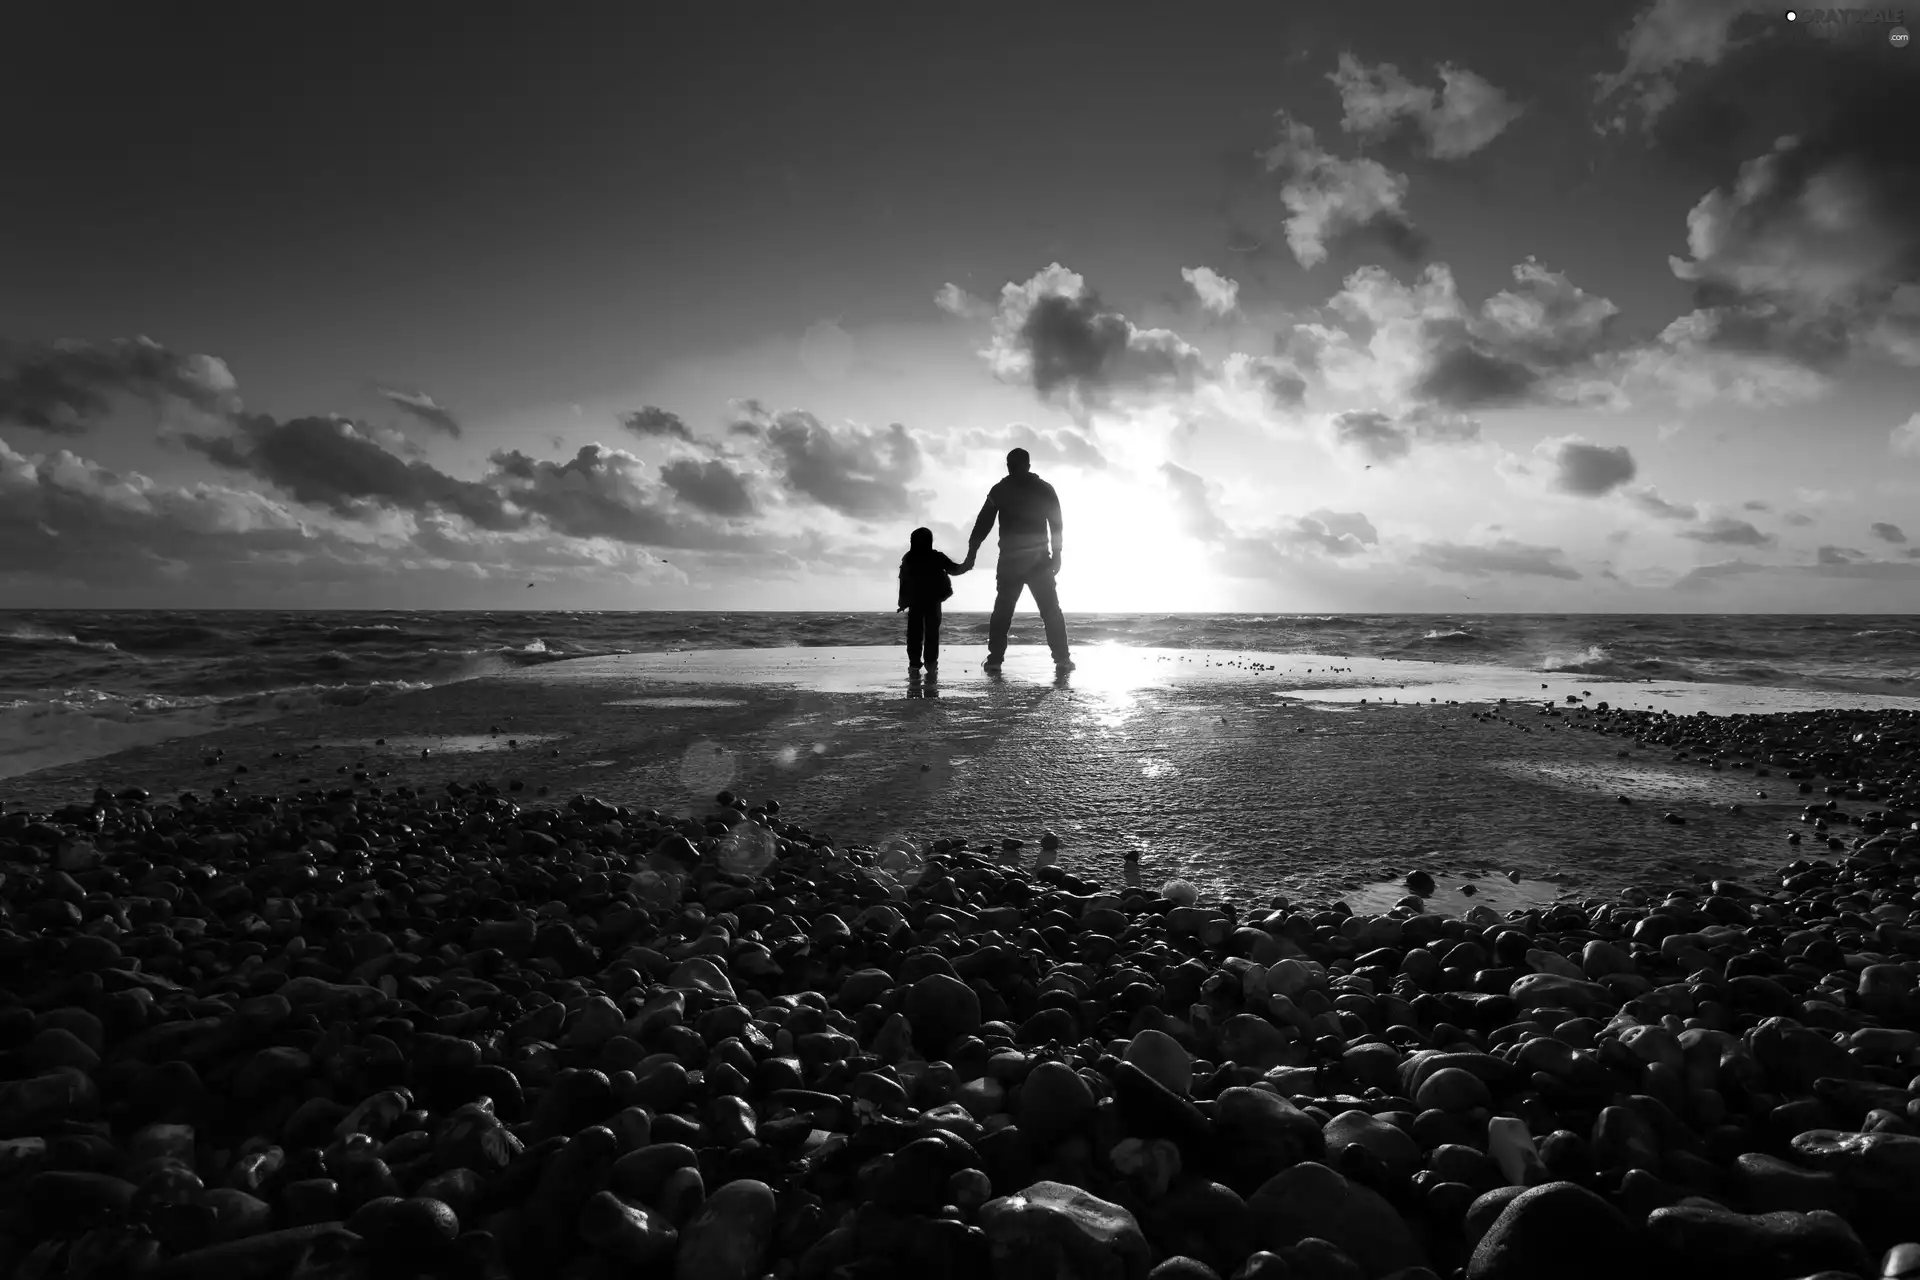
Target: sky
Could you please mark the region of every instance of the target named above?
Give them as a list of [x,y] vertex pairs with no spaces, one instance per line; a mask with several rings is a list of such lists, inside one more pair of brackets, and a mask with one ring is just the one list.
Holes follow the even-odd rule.
[[[1893,44],[1889,10],[1785,10],[1745,1],[1143,4],[776,5],[330,6],[324,24],[287,7],[206,0],[188,7],[34,3],[9,16],[0,105],[15,122],[0,183],[0,604],[18,607],[891,610],[897,561],[921,524],[956,558],[1009,447],[1024,447],[1063,500],[1061,597],[1071,612],[1920,612],[1920,139],[1920,50]],[[991,605],[991,543],[947,608]]]

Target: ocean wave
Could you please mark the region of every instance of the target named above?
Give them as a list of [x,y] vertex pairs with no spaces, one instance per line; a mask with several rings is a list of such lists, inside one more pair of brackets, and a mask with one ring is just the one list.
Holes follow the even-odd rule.
[[1469,630],[1461,628],[1444,630],[1430,629],[1418,639],[1425,642],[1460,644],[1458,643],[1478,643],[1483,641],[1483,637]]
[[48,649],[79,649],[106,652],[117,651],[118,646],[108,639],[84,639],[70,632],[27,624],[0,631],[0,646],[25,650]]
[[375,624],[340,627],[329,630],[324,637],[331,643],[351,643],[370,641],[388,640],[408,634],[403,628],[390,624]]

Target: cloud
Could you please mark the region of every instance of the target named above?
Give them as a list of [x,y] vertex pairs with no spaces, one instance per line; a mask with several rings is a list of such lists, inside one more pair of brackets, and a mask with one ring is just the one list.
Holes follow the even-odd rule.
[[[1462,301],[1451,270],[1444,264],[1430,264],[1410,286],[1377,266],[1354,271],[1327,306],[1337,314],[1369,328],[1365,362],[1347,373],[1353,390],[1384,389],[1403,402],[1456,411],[1521,404],[1585,399],[1592,361],[1609,345],[1617,307],[1609,300],[1586,292],[1530,257],[1512,268],[1513,283],[1472,309]],[[1340,352],[1340,340],[1316,329],[1295,338],[1319,342],[1321,360]]]
[[423,393],[410,392],[384,387],[377,387],[378,394],[401,408],[422,422],[457,439],[462,433],[461,425],[452,413],[439,404],[430,396]]
[[959,318],[969,320],[982,320],[992,318],[995,309],[991,304],[969,293],[955,284],[948,282],[935,295],[935,304],[939,309]]
[[1486,147],[1520,115],[1522,110],[1486,80],[1467,69],[1440,64],[1441,89],[1412,84],[1394,65],[1385,63],[1369,68],[1350,55],[1342,53],[1336,70],[1328,77],[1341,93],[1344,130],[1370,138],[1381,138],[1408,124],[1421,136],[1427,153],[1437,159],[1460,159]]
[[1920,83],[1904,60],[1810,47],[1804,54],[1824,88],[1813,105],[1821,114],[1809,128],[1778,139],[1771,151],[1745,161],[1732,184],[1706,193],[1687,215],[1689,257],[1669,260],[1675,275],[1695,286],[1699,308],[1690,321],[1700,345],[1787,360],[1823,373],[1858,353],[1920,367],[1920,155],[1907,124],[1920,110]]
[[1813,518],[1798,512],[1787,512],[1782,515],[1782,522],[1793,527],[1806,527],[1815,523]]
[[1330,554],[1340,555],[1357,553],[1360,549],[1377,545],[1379,538],[1376,528],[1364,514],[1359,512],[1339,512],[1321,508],[1310,511],[1295,522],[1295,530],[1299,536]]
[[1411,436],[1386,414],[1376,411],[1351,411],[1336,415],[1331,422],[1335,442],[1379,462],[1391,462],[1408,456],[1411,450]]
[[64,341],[40,346],[0,342],[0,421],[57,434],[76,435],[90,428],[111,411],[115,398],[132,397],[160,406],[179,403],[213,416],[239,409],[235,379],[224,362],[209,355],[179,355],[145,337],[103,341]]
[[998,378],[1029,383],[1043,399],[1059,400],[1078,413],[1106,407],[1119,395],[1189,390],[1210,373],[1201,354],[1171,330],[1137,328],[1120,313],[1107,309],[1081,276],[1056,263],[1023,282],[1004,286],[989,345],[981,354]]
[[1777,14],[1780,7],[1769,0],[1654,0],[1637,18],[1621,40],[1626,62],[1618,71],[1597,77],[1595,101],[1604,105],[1627,90],[1625,98],[1605,127],[1615,130],[1626,128],[1636,113],[1643,128],[1659,117],[1678,97],[1677,79],[1688,66],[1717,64],[1734,45],[1734,25],[1746,15]]
[[489,492],[497,490],[523,511],[536,514],[555,532],[574,538],[602,538],[637,546],[696,549],[746,548],[755,545],[755,539],[670,510],[666,490],[644,480],[645,462],[634,454],[596,444],[583,445],[572,459],[562,462],[535,459],[516,450],[498,450],[488,456],[494,469],[488,478]]
[[1770,503],[1762,500],[1747,500],[1741,504],[1743,510],[1762,513],[1770,512],[1772,508]]
[[1464,444],[1479,439],[1480,425],[1470,418],[1417,410],[1397,418],[1378,411],[1365,410],[1336,414],[1327,422],[1332,445],[1384,465],[1408,457],[1418,444]]
[[50,455],[23,455],[0,440],[0,574],[48,576],[65,582],[98,585],[142,585],[191,565],[220,574],[248,564],[284,563],[289,555],[318,553],[351,554],[355,544],[302,519],[283,504],[253,492],[211,484],[177,487],[160,484],[136,472],[117,473],[63,449]]
[[1824,566],[1835,566],[1848,564],[1866,558],[1865,553],[1855,549],[1833,545],[1822,545],[1817,549],[1816,564]]
[[1451,573],[1480,577],[1496,574],[1549,577],[1566,580],[1580,580],[1582,575],[1564,562],[1563,553],[1558,547],[1527,544],[1510,538],[1503,538],[1489,544],[1469,545],[1446,542],[1423,543],[1411,558],[1411,563]]
[[648,405],[634,411],[624,412],[618,415],[618,423],[628,431],[644,438],[669,438],[691,443],[695,440],[694,434],[680,416],[668,410]]
[[1673,582],[1671,587],[1676,590],[1690,590],[1705,587],[1725,578],[1770,571],[1771,566],[1737,559],[1696,567]]
[[1771,535],[1763,532],[1749,522],[1728,516],[1703,517],[1698,527],[1681,531],[1680,536],[1691,540],[1709,544],[1758,547],[1772,547],[1777,540]]
[[1900,457],[1920,459],[1920,412],[1916,412],[1903,423],[1893,428],[1889,435],[1889,445],[1893,454]]
[[1237,308],[1239,287],[1238,282],[1224,276],[1205,266],[1181,269],[1182,278],[1189,284],[1205,309],[1223,317],[1231,313]]
[[735,518],[754,514],[757,508],[744,478],[720,459],[699,460],[680,459],[661,467],[660,480],[681,502],[712,515]]
[[903,515],[932,497],[929,493],[908,487],[921,471],[923,463],[920,446],[898,422],[885,428],[830,427],[805,410],[790,410],[774,414],[751,400],[739,406],[740,415],[730,429],[758,440],[771,465],[794,494],[857,520]]
[[1660,496],[1655,488],[1648,486],[1628,494],[1629,501],[1640,510],[1661,519],[1691,521],[1699,517],[1698,508],[1691,504],[1673,503]]
[[1303,557],[1345,558],[1358,555],[1378,544],[1378,532],[1363,513],[1317,509],[1301,516],[1281,517],[1272,527],[1246,534],[1234,530],[1217,510],[1217,491],[1203,477],[1174,463],[1163,463],[1158,471],[1170,488],[1170,504],[1183,534],[1214,549],[1213,567],[1229,577],[1260,578]]
[[1222,383],[1228,386],[1251,386],[1269,408],[1288,412],[1300,408],[1304,402],[1308,387],[1307,381],[1296,362],[1284,356],[1257,356],[1235,351],[1222,362],[1220,374]]
[[343,515],[362,519],[382,508],[418,512],[441,510],[456,514],[485,529],[504,530],[523,527],[526,518],[506,507],[499,492],[487,485],[455,478],[423,460],[399,458],[343,418],[309,417],[280,421],[264,414],[237,414],[232,420],[233,434],[218,436],[182,432],[178,441],[223,467],[260,477],[301,502],[327,507]]
[[1669,323],[1653,342],[1625,350],[1601,362],[1626,393],[1670,398],[1685,410],[1727,401],[1751,408],[1770,408],[1812,401],[1825,393],[1831,384],[1825,373],[1808,363],[1813,351],[1805,332],[1769,322],[1766,308],[1716,307],[1693,310]]
[[1002,430],[994,431],[974,428],[943,441],[930,441],[926,450],[948,461],[963,462],[967,453],[980,452],[1002,455],[1015,448],[1026,448],[1035,467],[1057,464],[1091,470],[1105,470],[1109,464],[1101,449],[1085,434],[1072,428],[1060,428],[1042,431],[1023,423],[1012,423]]
[[1280,139],[1261,155],[1267,171],[1280,179],[1280,198],[1288,212],[1283,226],[1289,247],[1303,268],[1323,263],[1335,248],[1358,241],[1378,242],[1407,260],[1417,259],[1424,251],[1425,241],[1406,212],[1408,178],[1370,159],[1342,159],[1316,144],[1314,129],[1278,112]]
[[1897,525],[1886,522],[1875,522],[1870,525],[1870,530],[1876,538],[1889,543],[1902,544],[1908,541],[1907,534]]
[[1592,497],[1603,495],[1627,483],[1637,474],[1637,466],[1627,446],[1603,446],[1591,443],[1577,436],[1567,436],[1540,441],[1534,452],[1547,460],[1555,468],[1550,483],[1561,492]]

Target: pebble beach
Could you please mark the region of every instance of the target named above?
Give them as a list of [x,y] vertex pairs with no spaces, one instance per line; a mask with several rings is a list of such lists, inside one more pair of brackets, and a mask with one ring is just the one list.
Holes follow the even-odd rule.
[[[1510,906],[1496,892],[1533,868],[1490,869],[1476,903],[1456,868],[1401,858],[1390,898],[1307,876],[1294,894],[1197,884],[1134,852],[1089,862],[1067,811],[1018,827],[934,815],[879,839],[836,831],[809,801],[836,795],[826,775],[771,795],[754,775],[688,803],[525,783],[470,756],[420,760],[441,776],[295,778],[266,764],[181,793],[95,762],[99,788],[48,799],[62,774],[12,780],[0,838],[0,1274],[31,1276],[933,1277],[1222,1279],[1594,1276],[1893,1277],[1920,1275],[1920,905],[1920,714],[1891,707],[1722,716],[1633,710],[1579,697],[1402,707],[1470,741],[1574,739],[1595,760],[1628,751],[1766,795],[1772,863],[1725,874],[1640,858],[1644,882]],[[1706,806],[1622,793],[1597,798],[1683,842],[1707,820]],[[237,746],[183,743],[202,766]]]

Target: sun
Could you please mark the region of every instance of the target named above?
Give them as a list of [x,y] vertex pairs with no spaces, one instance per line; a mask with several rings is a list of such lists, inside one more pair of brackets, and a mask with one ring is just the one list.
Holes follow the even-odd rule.
[[1110,474],[1096,474],[1061,484],[1065,552],[1059,586],[1063,606],[1070,612],[1180,611],[1207,608],[1220,583],[1206,550],[1183,531],[1165,488]]

